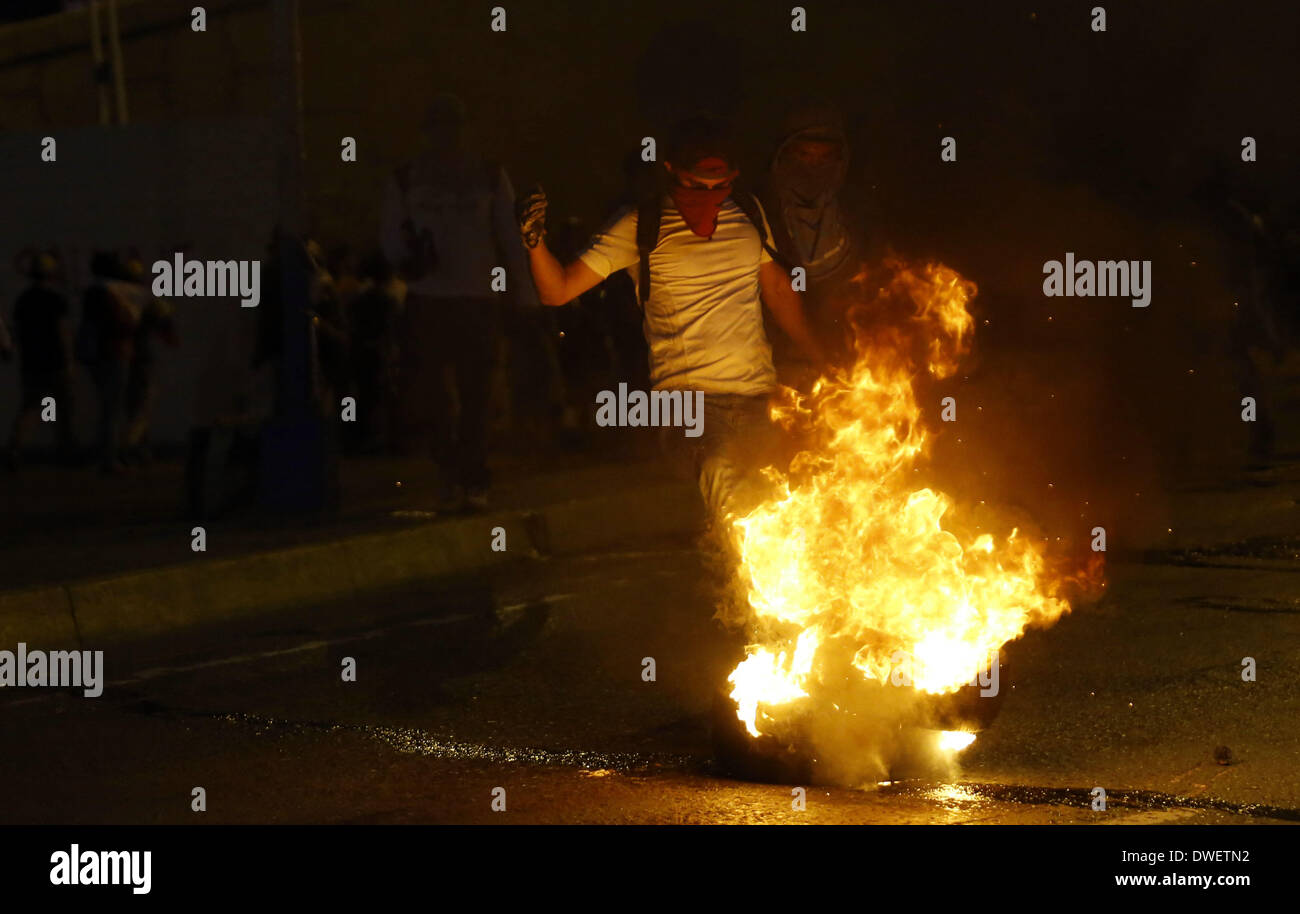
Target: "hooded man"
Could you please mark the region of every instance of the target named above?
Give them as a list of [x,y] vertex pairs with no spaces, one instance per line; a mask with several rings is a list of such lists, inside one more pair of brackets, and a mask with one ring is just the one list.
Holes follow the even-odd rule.
[[851,228],[842,205],[841,195],[848,172],[850,152],[842,116],[832,105],[806,102],[793,107],[784,119],[781,136],[771,159],[764,198],[774,215],[773,225],[775,246],[790,264],[806,270],[809,316],[820,338],[844,340],[843,316],[853,299],[853,284],[861,278],[866,244]]
[[847,174],[849,151],[841,116],[833,109],[821,105],[797,108],[786,120],[783,137],[773,156],[770,177],[779,219],[775,227],[779,247],[807,269],[810,282],[828,281],[851,261],[852,243],[841,216],[838,196]]
[[716,520],[744,513],[757,494],[756,470],[774,454],[768,410],[777,382],[763,320],[764,303],[777,323],[816,364],[824,358],[809,330],[789,274],[773,257],[766,239],[772,233],[758,201],[734,185],[739,172],[727,133],[718,121],[700,116],[682,123],[671,139],[659,177],[662,183],[645,204],[620,208],[575,261],[561,265],[543,242],[547,199],[540,189],[521,202],[520,227],[542,304],[565,305],[618,270],[632,270],[644,312],[643,329],[649,347],[651,384],[655,390],[681,391],[684,397],[703,391],[703,423],[700,438],[684,438],[681,429],[667,429],[665,438],[686,448],[706,502]]

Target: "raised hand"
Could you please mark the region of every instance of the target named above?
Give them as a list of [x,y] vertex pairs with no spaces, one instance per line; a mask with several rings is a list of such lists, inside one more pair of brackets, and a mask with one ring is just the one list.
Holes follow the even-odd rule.
[[530,249],[535,248],[540,242],[545,233],[545,222],[548,200],[543,189],[539,185],[518,201],[517,208],[517,215],[522,239],[526,247]]

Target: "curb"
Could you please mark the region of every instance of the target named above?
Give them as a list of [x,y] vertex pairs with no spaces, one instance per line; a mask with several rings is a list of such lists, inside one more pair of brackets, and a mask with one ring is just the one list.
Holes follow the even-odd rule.
[[[0,593],[0,648],[25,642],[30,649],[72,650],[87,644],[161,634],[198,625],[252,616],[264,612],[335,601],[375,591],[511,563],[530,557],[588,551],[633,538],[685,532],[695,529],[704,515],[694,488],[685,485],[658,483],[637,491],[558,503],[536,511],[500,512],[224,559],[197,559],[192,563],[157,567],[113,577],[71,581]],[[491,551],[492,530],[497,526],[506,529],[506,552]]]

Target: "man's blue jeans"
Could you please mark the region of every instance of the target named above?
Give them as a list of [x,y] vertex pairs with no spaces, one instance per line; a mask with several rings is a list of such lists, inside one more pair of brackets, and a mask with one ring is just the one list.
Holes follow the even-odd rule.
[[770,486],[760,472],[763,467],[780,463],[782,450],[779,430],[771,423],[768,397],[706,393],[704,399],[704,418],[701,435],[696,438],[685,437],[681,427],[667,427],[661,430],[661,441],[672,457],[697,480],[714,526],[725,526],[730,518],[743,516],[757,506],[770,491]]

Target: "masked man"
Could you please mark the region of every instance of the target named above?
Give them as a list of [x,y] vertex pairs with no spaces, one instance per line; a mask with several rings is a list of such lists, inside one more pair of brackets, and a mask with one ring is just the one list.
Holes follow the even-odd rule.
[[855,299],[855,285],[864,279],[864,241],[851,228],[840,201],[849,165],[849,148],[841,114],[829,105],[806,103],[793,108],[784,121],[781,138],[771,159],[764,198],[773,214],[774,244],[788,263],[806,270],[808,310],[818,339],[845,341],[844,314]]
[[541,303],[562,306],[618,270],[633,270],[650,355],[651,383],[654,390],[681,391],[685,397],[702,390],[704,399],[702,435],[687,439],[680,428],[665,429],[665,440],[676,441],[690,459],[708,507],[716,520],[744,513],[761,491],[755,472],[776,452],[767,403],[777,383],[761,309],[764,303],[779,326],[818,365],[823,356],[805,321],[800,296],[792,287],[790,273],[773,258],[770,227],[756,198],[734,185],[739,173],[727,134],[720,123],[703,117],[684,121],[670,142],[657,187],[640,205],[620,208],[575,261],[561,265],[543,242],[547,201],[540,189],[520,202],[520,226]]

